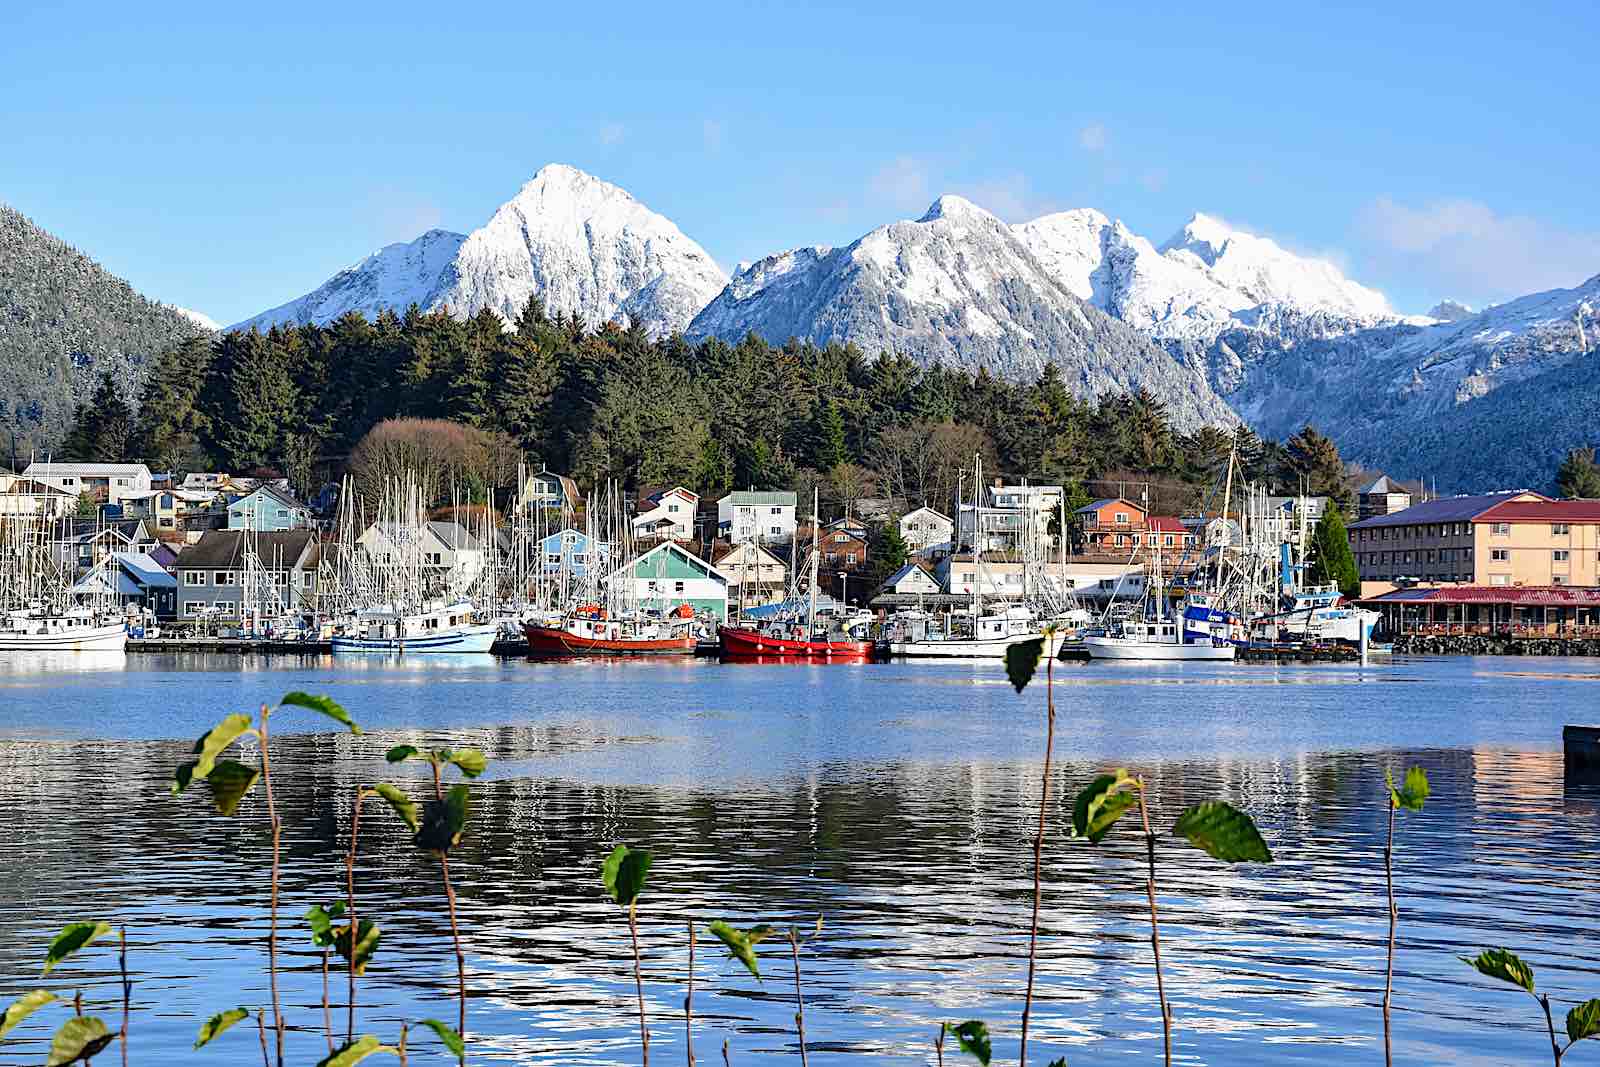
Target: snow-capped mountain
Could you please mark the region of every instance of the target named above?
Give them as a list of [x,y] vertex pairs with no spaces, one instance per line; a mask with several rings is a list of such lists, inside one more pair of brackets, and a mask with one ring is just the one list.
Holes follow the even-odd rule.
[[218,332],[221,328],[217,322],[201,312],[175,305],[167,305],[183,317],[202,329],[209,332]]
[[1014,228],[961,197],[943,196],[918,220],[881,226],[844,248],[806,247],[772,256],[744,268],[693,321],[689,337],[716,336],[735,339],[752,331],[777,344],[796,336],[818,343],[849,342],[869,353],[892,349],[929,364],[935,361],[1012,377],[1036,375],[1048,361],[1061,365],[1074,388],[1084,395],[1145,387],[1163,399],[1181,426],[1233,422],[1233,415],[1196,370],[1184,366],[1144,335],[1087,303],[1059,274],[1059,264],[1042,262]]
[[709,255],[667,219],[649,210],[625,191],[568,165],[546,165],[480,228],[465,236],[436,229],[411,242],[390,245],[340,273],[313,292],[230,328],[266,327],[276,322],[325,323],[352,309],[373,316],[385,307],[402,311],[413,302],[426,309],[447,308],[457,316],[470,316],[487,307],[514,321],[531,294],[540,293],[551,315],[576,314],[590,325],[615,320],[641,323],[654,337],[685,328],[694,314],[726,284],[727,278]]
[[1442,322],[1458,322],[1470,317],[1475,314],[1472,308],[1453,300],[1446,299],[1438,303],[1427,312],[1427,317]]

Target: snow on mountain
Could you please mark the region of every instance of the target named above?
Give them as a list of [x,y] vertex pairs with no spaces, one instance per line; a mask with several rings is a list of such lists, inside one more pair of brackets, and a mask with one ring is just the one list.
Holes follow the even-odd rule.
[[1442,322],[1458,322],[1470,317],[1475,313],[1470,307],[1453,300],[1446,299],[1438,303],[1427,313],[1427,317]]
[[222,328],[217,322],[201,312],[175,305],[166,305],[174,311],[200,328],[209,332],[217,332]]
[[654,337],[681,330],[728,280],[716,263],[672,222],[646,208],[625,191],[567,165],[547,164],[480,228],[465,236],[436,229],[411,242],[391,245],[343,271],[311,293],[230,328],[265,327],[278,321],[326,323],[353,309],[373,316],[385,307],[402,311],[413,302],[426,309],[448,308],[453,315],[469,316],[488,306],[509,321],[517,317],[531,294],[540,293],[551,315],[576,314],[591,326],[615,319],[639,323]]
[[1140,333],[1104,313],[1078,295],[1090,284],[1078,274],[1059,278],[1060,264],[1041,262],[1015,230],[967,200],[941,196],[920,219],[879,227],[844,248],[806,247],[772,256],[745,267],[692,322],[688,336],[736,339],[751,331],[777,344],[796,336],[819,344],[852,343],[869,354],[893,349],[927,364],[935,361],[1010,377],[1032,377],[1049,361],[1062,365],[1069,383],[1082,395],[1146,387],[1166,402],[1180,426],[1234,422],[1233,415],[1198,372],[1183,365]]

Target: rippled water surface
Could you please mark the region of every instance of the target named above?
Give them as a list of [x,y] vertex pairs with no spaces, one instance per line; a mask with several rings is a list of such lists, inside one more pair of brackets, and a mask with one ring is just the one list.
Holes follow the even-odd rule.
[[[44,942],[69,918],[94,917],[127,923],[134,988],[132,1063],[258,1063],[254,1029],[242,1025],[199,1053],[189,1052],[199,1020],[231,1005],[264,1005],[268,839],[259,792],[230,820],[212,814],[203,796],[170,797],[165,783],[195,737],[222,715],[301,689],[333,695],[369,729],[362,738],[328,732],[315,714],[275,714],[272,765],[284,822],[282,981],[292,1064],[322,1057],[320,958],[299,916],[343,894],[343,858],[355,786],[394,776],[381,754],[395,742],[481,745],[493,762],[476,786],[472,833],[452,862],[468,944],[474,1060],[551,1065],[638,1062],[638,1038],[627,927],[598,885],[599,860],[616,841],[650,845],[657,857],[639,915],[654,1063],[682,1063],[689,922],[825,924],[802,954],[810,1062],[931,1063],[938,1021],[986,1018],[996,1033],[996,1062],[1016,1057],[1044,723],[1042,688],[1016,696],[995,664],[723,665],[708,661],[538,664],[476,658],[355,661],[134,656],[106,660],[0,659],[0,999],[37,987]],[[1600,794],[1562,779],[1561,724],[1599,720],[1600,661],[1452,659],[1351,667],[1062,665],[1057,672],[1058,731],[1045,850],[1044,934],[1029,1058],[1082,1064],[1158,1058],[1160,1035],[1143,887],[1142,843],[1127,824],[1094,849],[1066,840],[1070,795],[1099,769],[1122,764],[1151,778],[1161,823],[1198,799],[1221,795],[1256,816],[1276,863],[1227,869],[1183,844],[1159,852],[1163,951],[1183,1063],[1370,1064],[1381,1058],[1383,769],[1420,762],[1434,782],[1426,811],[1401,817],[1397,870],[1401,923],[1395,1005],[1397,1061],[1462,1064],[1532,1062],[1549,1053],[1533,1000],[1474,975],[1454,957],[1503,943],[1522,952],[1559,1005],[1600,994]],[[394,817],[368,802],[356,882],[362,911],[381,922],[383,943],[360,989],[358,1030],[393,1038],[401,1020],[454,1017],[454,972],[437,866],[414,852]],[[702,934],[694,982],[696,1056],[742,1065],[798,1060],[788,946],[764,943],[759,984]],[[42,983],[61,992],[77,988],[114,1024],[115,956],[95,946]],[[47,1007],[0,1043],[0,1064],[40,1063],[61,1011]],[[344,978],[334,970],[336,1017],[344,1025]],[[419,1040],[413,1062],[446,1062]]]

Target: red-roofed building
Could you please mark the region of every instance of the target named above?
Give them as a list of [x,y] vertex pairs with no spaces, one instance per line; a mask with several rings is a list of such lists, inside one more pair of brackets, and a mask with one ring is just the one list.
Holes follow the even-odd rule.
[[1380,611],[1385,617],[1385,629],[1391,634],[1422,633],[1461,633],[1530,635],[1585,634],[1600,632],[1600,588],[1546,585],[1542,586],[1456,586],[1401,589],[1361,600],[1363,606]]

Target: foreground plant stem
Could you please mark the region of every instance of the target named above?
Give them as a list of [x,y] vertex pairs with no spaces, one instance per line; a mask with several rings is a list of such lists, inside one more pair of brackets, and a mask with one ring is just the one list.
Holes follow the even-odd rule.
[[331,949],[324,945],[321,956],[322,1004],[324,1020],[325,1039],[331,1056],[334,1051],[334,1041],[332,1029],[329,987],[329,960]]
[[641,1038],[642,1061],[643,1067],[649,1067],[649,1033],[647,1025],[645,1003],[642,990],[642,970],[636,912],[636,904],[628,906],[628,918],[634,962],[634,970]]
[[804,1021],[804,1003],[802,991],[799,952],[799,939],[796,929],[791,926],[789,933],[794,969],[797,1010],[795,1015],[802,1067],[807,1067],[807,1054]]
[[692,1001],[694,986],[694,972],[696,937],[693,919],[688,922],[689,946],[688,979],[686,995],[684,1003],[686,1052],[687,1067],[694,1067],[696,1061],[693,1050],[692,1039]]
[[350,841],[347,857],[346,883],[347,895],[346,908],[350,931],[348,982],[347,1025],[346,1042],[353,1041],[354,1023],[357,999],[356,992],[357,976],[356,971],[358,920],[356,909],[354,874],[361,809],[365,791],[364,787],[357,785],[355,792]]
[[1055,715],[1053,700],[1053,653],[1051,637],[1046,636],[1045,646],[1047,681],[1047,730],[1044,763],[1041,778],[1041,796],[1037,831],[1034,846],[1033,883],[1033,898],[1025,997],[1022,1017],[1018,1067],[1025,1067],[1028,1035],[1036,970],[1039,921],[1042,898],[1042,851],[1047,813]]
[[946,1033],[946,1025],[941,1023],[935,1042],[936,1059],[937,1067],[943,1067],[943,1050]]
[[1384,854],[1388,915],[1388,934],[1386,979],[1382,1007],[1384,1032],[1385,1067],[1392,1067],[1391,1001],[1396,941],[1397,911],[1394,895],[1393,874],[1393,856],[1396,815],[1396,806],[1386,793],[1388,813],[1388,836]]
[[276,811],[270,769],[268,722],[271,709],[264,704],[261,709],[259,733],[262,763],[262,777],[266,796],[271,834],[272,855],[271,870],[269,934],[269,984],[273,1011],[277,1067],[284,1067],[284,1024],[281,1011],[276,969],[281,828],[281,822]]
[[[451,880],[447,852],[439,852],[443,883],[447,899],[450,923],[458,971],[458,1023],[457,1032],[465,1044],[466,1036],[466,1002],[465,959],[458,926],[456,900]],[[436,798],[442,807],[444,801],[440,765],[435,761],[432,766]],[[465,1065],[466,1059],[464,1043],[459,1062]]]
[[258,1033],[263,1059],[264,1067],[270,1067],[270,1061],[262,1012],[257,1009],[256,1016],[258,1027]]
[[1172,1055],[1172,1014],[1165,994],[1160,949],[1159,928],[1155,882],[1155,856],[1156,836],[1151,829],[1146,798],[1145,785],[1142,778],[1137,782],[1137,795],[1146,843],[1148,871],[1147,880],[1147,892],[1151,922],[1151,941],[1154,958],[1157,988],[1163,1028],[1164,1065],[1171,1067]]
[[1557,1042],[1548,995],[1543,994],[1538,997],[1543,1009],[1550,1038],[1555,1067],[1559,1067],[1562,1062],[1563,1052]]
[[120,1033],[121,1059],[123,1067],[127,1067],[128,1059],[128,1051],[127,1047],[131,998],[131,985],[127,969],[126,927],[122,925],[119,929],[119,966],[123,996],[123,1007]]

